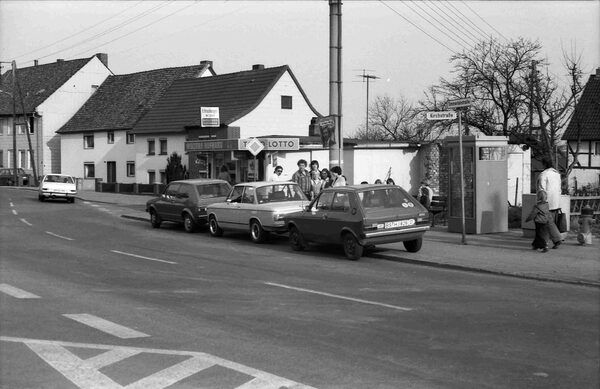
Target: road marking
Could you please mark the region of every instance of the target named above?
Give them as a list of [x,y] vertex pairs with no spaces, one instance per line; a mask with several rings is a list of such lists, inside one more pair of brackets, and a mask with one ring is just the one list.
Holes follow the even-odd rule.
[[66,240],[71,241],[75,240],[74,239],[63,236],[53,233],[49,231],[46,231],[47,234],[60,238]]
[[84,313],[82,314],[62,314],[66,317],[114,336],[124,339],[144,337],[149,337],[150,335],[140,332],[93,315]]
[[2,283],[1,285],[0,283],[0,292],[2,292],[11,296],[15,298],[24,299],[33,299],[40,298],[40,297],[34,294],[18,288],[7,284]]
[[398,306],[366,300],[360,299],[339,295],[322,292],[314,290],[295,287],[276,283],[268,282],[264,282],[264,284],[277,287],[293,290],[315,294],[335,298],[356,302],[366,304],[384,307],[404,311],[411,311],[414,309],[405,307]]
[[14,205],[11,201],[9,204],[10,204],[10,207],[14,207]]
[[175,262],[159,259],[148,257],[143,256],[135,254],[129,253],[124,252],[116,250],[109,250],[114,253],[133,257],[147,260],[161,262],[171,264],[177,264],[177,262]]
[[32,226],[32,224],[27,221],[27,220],[23,218],[19,219],[25,224],[29,226]]
[[[205,353],[186,351],[142,348],[108,345],[67,342],[0,336],[0,341],[9,342],[23,343],[33,351],[43,360],[80,388],[84,389],[107,388],[127,388],[162,389],[171,386],[177,382],[212,366],[218,365],[251,376],[251,380],[235,389],[268,388],[316,389],[311,387],[259,370]],[[146,354],[150,353],[168,356],[187,356],[188,359],[159,371],[123,387],[98,370],[102,367],[108,366],[142,353]],[[99,350],[106,350],[106,352],[88,359],[81,359],[66,348],[85,348]]]
[[12,212],[14,215],[18,215],[17,211],[13,209]]

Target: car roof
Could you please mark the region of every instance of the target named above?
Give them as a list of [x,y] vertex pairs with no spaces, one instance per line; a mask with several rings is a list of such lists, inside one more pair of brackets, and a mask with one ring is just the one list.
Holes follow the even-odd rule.
[[170,184],[175,183],[196,184],[206,184],[223,183],[227,183],[227,181],[219,179],[214,179],[199,178],[195,179],[178,180],[168,183]]
[[48,174],[43,175],[46,176],[54,176],[69,177],[73,177],[73,176],[65,174],[54,173],[50,173]]
[[245,182],[236,184],[235,186],[244,186],[259,187],[264,186],[292,184],[296,184],[296,182],[290,181],[256,181],[254,182]]
[[338,190],[347,191],[357,191],[368,190],[383,189],[393,187],[401,188],[396,185],[380,184],[354,184],[356,185],[351,185],[331,187],[324,189],[324,191]]

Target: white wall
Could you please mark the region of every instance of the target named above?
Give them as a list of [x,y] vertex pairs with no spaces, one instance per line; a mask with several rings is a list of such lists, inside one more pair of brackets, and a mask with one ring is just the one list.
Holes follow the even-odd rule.
[[[574,189],[576,180],[578,189],[579,189],[587,185],[594,187],[600,186],[600,154],[595,154],[595,144],[599,141],[591,142],[591,157],[590,154],[590,141],[581,141],[579,147],[579,151],[578,160],[582,166],[589,167],[585,169],[574,167],[569,177],[568,182],[569,188],[570,190]],[[569,142],[569,147],[573,150],[577,150],[577,144],[574,140]],[[569,152],[569,164],[573,163],[573,155]]]
[[96,57],[94,57],[85,65],[63,85],[45,101],[37,107],[37,111],[43,118],[42,134],[43,150],[43,171],[37,174],[54,173],[60,173],[62,168],[61,159],[61,144],[60,137],[55,132],[61,127],[78,111],[94,92],[92,85],[101,85],[110,74],[109,69]]
[[[188,158],[184,150],[185,134],[136,134],[135,150],[136,172],[135,182],[139,183],[148,184],[148,170],[155,170],[157,182],[160,178],[160,171],[166,170],[167,163],[167,159],[173,152],[177,152],[182,158],[182,162],[189,170],[188,162]],[[155,152],[160,153],[160,139],[167,139],[167,155],[158,155],[151,156],[147,155],[148,149],[148,139],[155,139]]]
[[[240,126],[240,137],[245,138],[272,135],[307,136],[311,118],[317,115],[310,108],[289,73],[285,72],[261,103],[250,113],[236,121],[230,124],[230,126]],[[292,109],[281,109],[281,95],[292,96]]]
[[392,168],[391,177],[397,185],[401,186],[410,193],[416,192],[419,186],[413,187],[412,183],[418,182],[420,175],[420,165],[416,149],[408,149],[395,148],[391,149],[363,149],[355,150],[354,163],[354,183],[358,184],[364,180],[371,184],[377,179],[384,181],[390,167]]
[[[507,188],[508,200],[511,205],[516,206],[520,206],[522,203],[522,194],[530,194],[531,184],[531,148],[525,151],[518,145],[509,144],[507,152],[508,183]],[[515,201],[515,193],[516,195],[516,204]]]

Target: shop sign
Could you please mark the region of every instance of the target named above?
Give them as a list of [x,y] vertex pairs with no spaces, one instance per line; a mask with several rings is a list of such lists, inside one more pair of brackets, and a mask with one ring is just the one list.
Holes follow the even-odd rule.
[[205,140],[189,141],[185,142],[185,151],[206,151],[229,150],[233,150],[237,149],[237,139],[222,139],[218,140]]
[[299,150],[299,138],[251,138],[247,139],[238,139],[238,150],[247,150],[248,144],[254,139],[256,139],[263,144],[265,150],[290,151],[295,151]]
[[219,127],[220,125],[219,107],[201,107],[201,127]]

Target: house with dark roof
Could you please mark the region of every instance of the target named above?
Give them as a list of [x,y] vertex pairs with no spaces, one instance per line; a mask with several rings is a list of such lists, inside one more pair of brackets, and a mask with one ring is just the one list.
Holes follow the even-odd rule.
[[166,163],[166,156],[175,146],[165,137],[160,137],[152,144],[144,138],[141,145],[132,130],[146,113],[151,109],[173,82],[180,79],[196,79],[215,75],[211,61],[201,61],[199,65],[158,69],[130,74],[109,76],[96,92],[58,131],[61,138],[62,159],[61,166],[62,172],[84,178],[85,185],[93,185],[93,181],[98,178],[106,182],[134,183],[141,181],[136,172],[136,148],[145,149],[148,155],[157,155]]
[[[265,170],[271,167],[278,151],[299,150],[300,137],[308,137],[312,118],[321,116],[314,108],[288,65],[269,68],[259,65],[255,65],[249,70],[197,79],[182,79],[175,81],[148,113],[136,124],[133,131],[139,143],[136,159],[136,179],[141,183],[151,182],[160,170],[166,167],[165,157],[160,158],[150,151],[162,139],[176,147],[168,150],[188,155],[188,170],[191,177],[216,177],[224,166],[234,181],[244,181],[265,177]],[[260,153],[256,162],[252,153],[246,148],[250,138],[258,138],[265,153]],[[213,116],[211,123],[202,120],[202,109]],[[141,178],[146,174],[147,180]]]
[[572,117],[567,128],[562,137],[562,139],[567,141],[569,154],[569,165],[575,161],[575,164],[569,178],[569,184],[570,188],[578,188],[590,184],[594,187],[600,186],[600,68],[598,68],[595,74],[591,75],[576,106]]
[[35,166],[38,175],[61,172],[61,157],[60,138],[55,132],[68,121],[91,96],[111,73],[108,67],[108,56],[104,54],[97,54],[89,58],[70,60],[58,60],[54,63],[42,64],[35,62],[34,66],[17,69],[15,78],[11,69],[2,74],[0,84],[0,166],[13,167],[13,108],[16,114],[17,167],[22,167],[29,173],[33,171],[27,136],[27,130],[30,136]]

